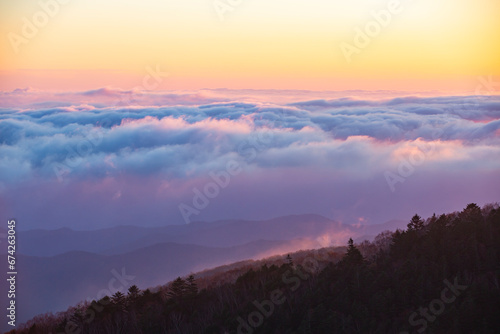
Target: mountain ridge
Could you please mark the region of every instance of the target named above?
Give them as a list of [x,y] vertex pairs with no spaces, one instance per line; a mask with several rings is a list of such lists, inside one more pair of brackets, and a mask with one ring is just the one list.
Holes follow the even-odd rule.
[[89,231],[80,231],[68,229],[44,230],[39,229],[18,232],[19,243],[18,254],[38,256],[51,256],[73,250],[80,250],[100,254],[112,255],[124,253],[158,243],[167,242],[177,242],[185,244],[194,244],[206,246],[219,246],[230,247],[261,239],[276,240],[290,240],[299,238],[324,239],[322,246],[329,246],[332,242],[340,245],[345,242],[345,238],[348,234],[354,238],[366,235],[373,236],[385,229],[392,229],[394,224],[385,225],[395,221],[403,228],[406,222],[398,220],[389,221],[383,224],[365,225],[360,226],[343,224],[319,215],[310,214],[277,217],[267,220],[223,220],[211,222],[196,222],[186,225],[169,225],[162,227],[143,227],[128,225],[120,225],[115,227]]

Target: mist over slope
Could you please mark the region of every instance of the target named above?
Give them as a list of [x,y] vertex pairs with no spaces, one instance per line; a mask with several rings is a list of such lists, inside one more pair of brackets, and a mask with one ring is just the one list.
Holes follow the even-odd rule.
[[17,232],[22,243],[19,247],[18,252],[25,255],[44,256],[51,256],[71,251],[82,251],[110,255],[123,253],[160,243],[170,242],[215,247],[231,247],[259,240],[268,240],[281,241],[297,239],[309,239],[320,247],[344,244],[346,237],[364,237],[369,239],[384,230],[393,229],[404,226],[404,222],[397,220],[391,221],[384,224],[368,225],[345,225],[318,215],[293,215],[260,221],[238,220],[228,220],[209,222],[196,222],[188,224],[159,227],[121,226],[111,228],[88,231],[77,231],[66,228],[54,230],[33,230]]
[[371,332],[402,333],[430,331],[440,333],[494,333],[500,324],[500,292],[498,283],[500,279],[500,209],[497,203],[480,208],[472,203],[461,211],[423,219],[417,215],[413,216],[405,229],[379,234],[373,243],[366,242],[356,245],[350,239],[346,247],[297,252],[280,260],[275,257],[259,262],[247,261],[204,272],[197,276],[200,283],[200,290],[194,277],[184,276],[154,290],[129,290],[127,294],[116,293],[84,305],[77,306],[57,315],[36,318],[15,334],[53,330],[69,325],[87,332],[166,333],[301,333],[305,332],[320,333],[338,332],[347,333]]
[[[20,241],[17,249],[19,269],[19,283],[23,288],[18,293],[20,321],[24,321],[39,313],[64,310],[69,306],[87,298],[94,299],[103,291],[114,292],[133,284],[143,288],[162,284],[176,277],[218,266],[248,259],[259,259],[278,254],[284,254],[303,249],[313,249],[344,244],[349,237],[367,237],[396,226],[404,227],[404,221],[394,221],[374,226],[356,226],[344,225],[321,216],[309,214],[280,217],[264,221],[229,220],[210,222],[197,222],[186,225],[174,225],[159,227],[122,226],[92,231],[77,231],[69,229],[20,231],[17,236]],[[122,276],[134,278],[125,282]]]

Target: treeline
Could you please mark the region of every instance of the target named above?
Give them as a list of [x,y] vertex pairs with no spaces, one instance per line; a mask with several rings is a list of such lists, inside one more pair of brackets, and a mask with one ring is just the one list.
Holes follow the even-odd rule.
[[47,315],[36,318],[14,333],[201,333],[210,334],[233,333],[417,333],[498,333],[500,326],[500,210],[497,205],[489,205],[481,209],[475,204],[469,204],[463,211],[439,216],[434,215],[425,221],[416,214],[410,221],[406,230],[382,233],[373,241],[356,245],[349,239],[347,250],[340,261],[330,261],[320,252],[310,252],[308,256],[299,260],[289,255],[281,265],[266,265],[246,271],[234,282],[226,282],[199,290],[194,277],[178,278],[165,289],[155,292],[138,290],[134,285],[126,295],[119,293],[88,304],[78,306],[58,315]]

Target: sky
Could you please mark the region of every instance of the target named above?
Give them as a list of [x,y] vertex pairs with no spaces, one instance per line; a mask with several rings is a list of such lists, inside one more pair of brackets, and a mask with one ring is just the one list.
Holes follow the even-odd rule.
[[156,89],[200,89],[205,88],[338,90],[359,89],[396,89],[410,91],[434,90],[460,92],[474,92],[477,76],[500,75],[500,22],[498,18],[500,3],[494,0],[358,0],[349,1],[329,0],[275,0],[207,0],[203,1],[181,0],[106,0],[42,0],[38,1],[0,1],[0,49],[0,89],[8,90],[21,88],[86,90],[109,86],[126,89],[138,86],[147,72],[146,68],[158,66],[170,76]]
[[226,219],[264,219],[290,214],[315,213],[349,224],[382,223],[392,219],[408,219],[417,212],[423,216],[463,209],[470,201],[482,205],[500,200],[500,20],[500,2],[493,0],[430,0],[276,1],[108,0],[42,0],[38,1],[0,1],[0,219],[15,218],[23,222],[19,229],[70,227],[76,229],[93,229],[126,224],[154,226]]

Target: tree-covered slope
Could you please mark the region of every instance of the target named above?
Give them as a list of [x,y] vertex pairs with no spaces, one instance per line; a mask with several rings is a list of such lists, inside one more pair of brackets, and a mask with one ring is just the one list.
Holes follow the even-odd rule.
[[236,279],[216,282],[199,289],[195,277],[180,278],[156,292],[129,290],[128,295],[119,294],[73,308],[62,314],[40,316],[13,333],[256,333],[464,333],[497,333],[500,328],[500,210],[496,204],[482,208],[470,203],[463,211],[429,218],[424,221],[416,214],[410,221],[406,230],[380,234],[373,243],[365,242],[356,246],[350,239],[347,250],[339,262],[325,252],[311,251],[302,256],[293,255],[284,259],[280,264],[265,264],[257,268],[247,270]]

